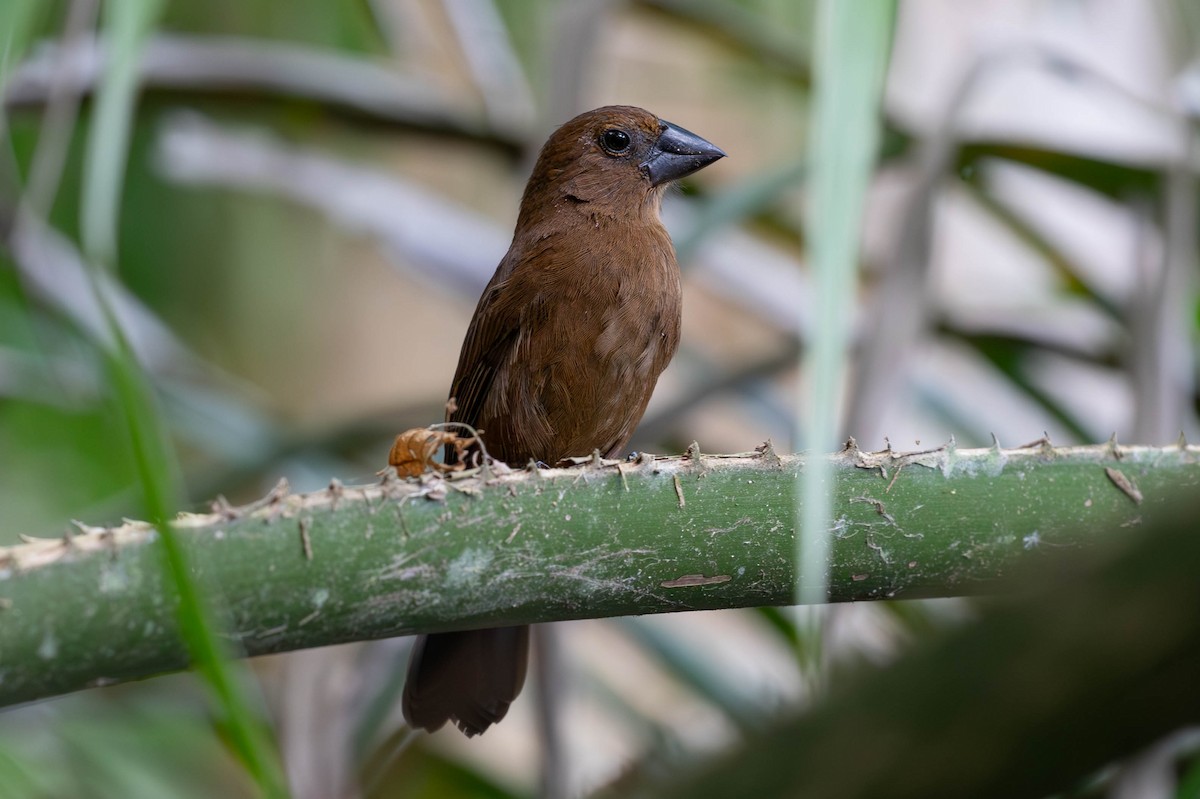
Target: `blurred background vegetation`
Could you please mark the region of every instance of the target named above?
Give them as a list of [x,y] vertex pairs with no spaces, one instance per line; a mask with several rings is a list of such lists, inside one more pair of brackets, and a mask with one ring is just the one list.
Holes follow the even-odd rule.
[[[531,160],[551,128],[584,109],[615,102],[640,105],[717,143],[732,156],[686,183],[664,208],[686,275],[683,349],[663,378],[633,447],[655,452],[748,450],[769,437],[780,450],[796,447],[797,364],[811,320],[802,224],[814,3],[791,0],[339,0],[167,0],[144,47],[109,295],[151,384],[177,456],[188,509],[258,497],[284,476],[296,491],[374,479],[396,431],[438,421],[469,314],[506,246]],[[844,429],[865,447],[990,443],[1021,444],[1047,433],[1055,443],[1161,443],[1199,436],[1196,117],[1200,117],[1200,7],[1186,0],[915,0],[900,3],[886,91],[881,159],[869,193],[858,307],[846,307],[856,342]],[[423,739],[390,760],[407,641],[388,641],[260,659],[252,692],[268,710],[296,797],[352,795],[360,771],[376,796],[521,796],[589,792],[647,753],[706,752],[736,739],[783,703],[810,700],[845,663],[887,659],[914,638],[971,614],[963,603],[911,603],[800,612],[713,613],[555,625],[537,652],[562,678],[535,681],[501,728],[469,744],[453,731]],[[94,89],[106,62],[106,5],[96,0],[6,1],[0,12],[0,234],[0,546],[30,535],[60,536],[74,519],[93,524],[145,513],[121,410],[105,378],[103,324],[83,266],[84,171]],[[0,796],[252,796],[253,788],[223,744],[195,678],[176,676],[29,705],[0,714]],[[1162,760],[1163,774],[1196,753],[1195,735]]]

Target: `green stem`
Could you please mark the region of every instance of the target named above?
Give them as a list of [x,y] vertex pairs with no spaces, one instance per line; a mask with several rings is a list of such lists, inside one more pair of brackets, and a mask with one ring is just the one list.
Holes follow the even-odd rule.
[[[234,649],[252,655],[422,632],[581,618],[792,603],[794,582],[793,485],[806,460],[765,454],[671,458],[447,481],[437,477],[292,495],[281,489],[253,507],[179,517],[174,524],[181,564],[203,595],[221,603]],[[1136,537],[1141,514],[1200,488],[1200,447],[1104,447],[938,450],[919,453],[864,453],[853,447],[826,459],[835,477],[829,601],[966,595],[998,590],[1016,565],[1095,545],[1102,528]],[[160,533],[147,523],[130,524],[0,550],[0,705],[183,668],[190,658],[180,636],[179,604],[194,596],[176,591],[161,567]]]

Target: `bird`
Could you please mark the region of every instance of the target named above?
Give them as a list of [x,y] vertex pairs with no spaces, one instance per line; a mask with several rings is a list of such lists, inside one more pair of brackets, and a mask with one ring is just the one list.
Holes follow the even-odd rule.
[[[511,245],[480,297],[465,336],[447,404],[447,421],[468,424],[481,431],[489,455],[508,464],[556,463],[565,458],[599,453],[619,457],[644,413],[657,380],[678,348],[681,324],[681,279],[673,245],[659,215],[666,186],[724,157],[727,153],[703,138],[636,106],[606,106],[582,113],[558,127],[543,145],[523,194]],[[402,712],[411,729],[436,730],[450,720],[470,738],[502,719],[524,685],[530,627],[520,626],[421,635],[413,646],[402,701]],[[445,458],[450,463],[460,456],[447,446]]]

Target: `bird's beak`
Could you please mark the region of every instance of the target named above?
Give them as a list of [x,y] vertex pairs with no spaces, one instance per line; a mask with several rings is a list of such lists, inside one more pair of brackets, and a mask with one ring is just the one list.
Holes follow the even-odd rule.
[[689,175],[725,156],[725,152],[701,137],[663,120],[664,127],[645,161],[639,167],[647,174],[653,187]]

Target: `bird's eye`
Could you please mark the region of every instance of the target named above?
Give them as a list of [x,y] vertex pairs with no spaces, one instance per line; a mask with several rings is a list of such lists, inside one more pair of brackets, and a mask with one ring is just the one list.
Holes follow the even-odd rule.
[[631,142],[630,137],[626,132],[618,129],[609,129],[604,131],[601,137],[601,144],[606,151],[612,154],[621,154],[628,150]]

